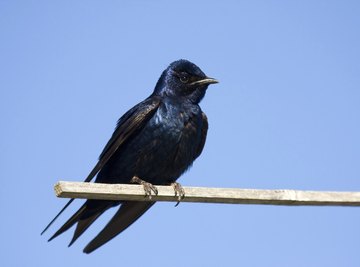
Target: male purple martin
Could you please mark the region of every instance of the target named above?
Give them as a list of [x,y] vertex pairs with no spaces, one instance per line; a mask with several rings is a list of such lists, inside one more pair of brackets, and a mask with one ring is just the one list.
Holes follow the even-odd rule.
[[[133,107],[120,118],[113,134],[101,154],[98,162],[85,181],[89,183],[97,174],[95,182],[100,183],[121,184],[138,183],[144,186],[145,194],[151,197],[151,191],[157,193],[155,185],[173,185],[175,192],[180,198],[184,196],[183,188],[176,181],[192,164],[195,159],[201,154],[205,143],[208,127],[207,117],[202,111],[199,105],[205,94],[209,84],[219,83],[216,79],[207,77],[196,65],[186,60],[179,60],[172,63],[163,72],[157,83],[153,92],[148,98]],[[69,246],[102,214],[111,207],[120,205],[119,209],[105,227],[84,249],[84,253],[90,253],[110,240],[127,228],[149,209],[156,202],[152,201],[123,201],[87,200],[80,208],[49,240],[50,241],[77,223],[75,231]],[[42,232],[43,234],[48,228],[73,200],[72,198]]]

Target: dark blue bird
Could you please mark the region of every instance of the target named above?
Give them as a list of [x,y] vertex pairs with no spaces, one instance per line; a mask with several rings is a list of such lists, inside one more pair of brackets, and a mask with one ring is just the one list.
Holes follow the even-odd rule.
[[[184,194],[181,185],[176,182],[180,175],[186,171],[201,153],[205,143],[208,127],[207,117],[202,111],[199,104],[205,94],[209,84],[218,83],[215,79],[207,77],[196,65],[186,60],[179,60],[170,64],[168,68],[163,72],[156,85],[153,93],[146,99],[132,108],[121,117],[113,134],[101,154],[98,162],[85,181],[89,183],[97,174],[95,183],[138,183],[143,185],[146,194],[151,198],[151,192],[157,193],[155,185],[173,185],[176,194],[181,198]],[[75,224],[77,224],[74,234],[69,246],[102,214],[109,208],[120,205],[119,209],[102,231],[85,247],[84,252],[90,253],[107,242],[127,228],[151,207],[156,202],[150,201],[121,201],[87,200],[73,216],[51,237],[49,241],[66,231]],[[73,200],[72,198],[67,204],[43,231],[44,233],[53,222]]]

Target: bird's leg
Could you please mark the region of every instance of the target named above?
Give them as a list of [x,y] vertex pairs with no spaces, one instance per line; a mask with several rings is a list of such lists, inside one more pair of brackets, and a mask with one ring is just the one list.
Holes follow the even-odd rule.
[[143,180],[136,176],[135,176],[131,179],[131,183],[134,183],[142,185],[144,189],[145,193],[145,197],[148,197],[150,199],[152,198],[151,191],[153,191],[156,196],[158,193],[158,191],[156,187],[150,183],[147,182]]
[[185,191],[181,185],[180,183],[174,182],[170,184],[174,188],[175,194],[175,196],[178,196],[178,201],[176,205],[175,206],[175,207],[178,206],[181,200],[184,199],[185,195]]

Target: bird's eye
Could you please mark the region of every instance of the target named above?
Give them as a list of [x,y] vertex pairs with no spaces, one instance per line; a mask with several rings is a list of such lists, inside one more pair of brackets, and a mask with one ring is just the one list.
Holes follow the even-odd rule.
[[187,83],[189,81],[189,77],[186,75],[181,75],[180,78],[179,78],[182,83]]

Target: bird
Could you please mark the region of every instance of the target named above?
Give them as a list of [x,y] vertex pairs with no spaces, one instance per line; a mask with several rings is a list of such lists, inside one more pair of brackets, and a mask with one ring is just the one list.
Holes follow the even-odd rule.
[[[193,162],[201,154],[205,144],[208,128],[208,122],[207,117],[198,104],[204,97],[209,85],[219,83],[216,79],[208,77],[197,65],[185,59],[181,59],[171,63],[161,74],[151,95],[126,112],[118,121],[113,134],[100,155],[97,163],[84,182],[89,182],[94,178],[96,183],[119,184],[140,184],[144,187],[145,196],[149,196],[149,201],[121,201],[99,200],[88,200],[50,237],[49,242],[66,231],[76,224],[75,230],[69,245],[70,246],[87,230],[90,225],[106,211],[111,208],[119,206],[118,210],[97,236],[88,243],[83,252],[89,254],[106,243],[126,229],[154,205],[156,201],[151,201],[151,194],[157,194],[156,185],[172,185],[179,201],[184,197],[185,193],[181,185],[175,181],[192,166]],[[41,234],[45,232],[74,199],[71,199],[47,226]]]

